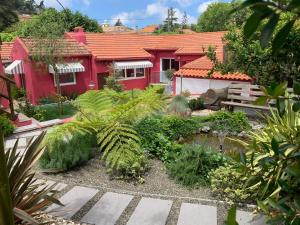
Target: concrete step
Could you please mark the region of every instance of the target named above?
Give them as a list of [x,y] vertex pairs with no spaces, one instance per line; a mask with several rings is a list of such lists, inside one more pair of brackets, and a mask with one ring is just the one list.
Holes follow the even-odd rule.
[[237,210],[237,221],[239,224],[240,225],[268,225],[265,222],[266,218],[264,216],[258,215],[256,216],[254,215],[250,212],[243,211]]
[[142,198],[132,215],[129,220],[127,224],[128,225],[165,225],[172,205],[172,201],[168,200],[155,199],[151,198]]
[[55,204],[51,205],[46,211],[54,216],[57,216],[62,217],[66,219],[70,219],[73,216],[90,200],[97,194],[98,190],[92,188],[88,188],[79,186],[76,186],[73,188],[59,199],[60,201],[64,206],[60,206]]
[[91,209],[82,219],[81,222],[98,225],[114,225],[116,222],[128,205],[133,198],[133,196],[129,195],[107,192],[101,198]]
[[203,205],[197,204],[183,203],[181,206],[179,217],[177,225],[217,225],[217,208],[214,206]]

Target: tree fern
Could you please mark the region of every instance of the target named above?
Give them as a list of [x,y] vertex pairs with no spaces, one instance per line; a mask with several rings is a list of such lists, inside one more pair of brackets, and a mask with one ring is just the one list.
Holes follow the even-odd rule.
[[126,175],[132,176],[140,172],[144,169],[145,157],[143,152],[140,147],[140,141],[137,133],[130,125],[140,118],[159,110],[162,110],[165,104],[165,98],[159,93],[157,88],[149,88],[143,92],[137,90],[125,92],[118,92],[108,89],[100,91],[89,91],[77,98],[74,104],[79,108],[79,112],[74,121],[54,128],[47,136],[46,141],[50,144],[49,142],[57,140],[56,138],[71,138],[74,132],[85,133],[90,133],[95,132],[97,135],[99,150],[103,152],[102,159],[105,160],[109,170],[119,174],[122,173],[131,173]]

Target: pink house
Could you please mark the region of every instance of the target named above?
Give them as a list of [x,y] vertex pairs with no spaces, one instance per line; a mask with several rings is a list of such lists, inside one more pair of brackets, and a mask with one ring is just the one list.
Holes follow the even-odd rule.
[[[62,41],[66,47],[59,52],[65,59],[63,64],[58,65],[60,76],[60,82],[62,86],[62,93],[67,94],[76,93],[80,94],[90,89],[102,89],[105,84],[105,77],[109,76],[109,69],[111,66],[115,69],[120,71],[121,76],[119,80],[123,85],[125,90],[135,89],[133,88],[144,89],[152,83],[164,83],[169,82],[165,72],[170,69],[179,70],[186,64],[205,56],[205,52],[210,45],[216,48],[217,57],[221,60],[223,59],[223,45],[222,38],[225,32],[211,32],[191,34],[169,35],[148,35],[137,33],[112,34],[94,33],[86,33],[79,27],[73,32],[65,33],[65,37]],[[53,76],[53,68],[38,68],[31,59],[33,42],[28,39],[17,38],[13,45],[11,55],[13,63],[6,67],[5,72],[9,74],[14,74],[17,85],[26,89],[28,98],[33,104],[37,104],[39,99],[56,93],[55,84]],[[239,80],[238,76],[232,80]]]

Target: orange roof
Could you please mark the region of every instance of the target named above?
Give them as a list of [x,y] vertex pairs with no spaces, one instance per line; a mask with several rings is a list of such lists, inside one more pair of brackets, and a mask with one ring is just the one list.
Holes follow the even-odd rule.
[[[217,54],[222,60],[223,50],[222,38],[225,32],[203,32],[205,33],[169,35],[148,35],[136,33],[105,34],[103,33],[85,33],[87,42],[86,46],[97,59],[106,60],[138,58],[147,58],[154,57],[146,50],[173,50],[178,55],[193,54],[202,55],[203,53],[210,45],[216,47]],[[75,33],[71,32],[67,34],[72,38]]]
[[[70,56],[85,55],[89,55],[91,54],[86,47],[82,44],[80,44],[76,41],[72,39],[62,39],[60,40],[55,40],[55,41],[57,48],[57,55],[60,56]],[[40,51],[36,49],[41,49],[41,51],[46,50],[47,52],[47,45],[45,44],[46,40],[43,42],[36,42],[36,40],[30,39],[21,39],[21,40],[25,45],[31,54],[33,54],[35,50],[36,51]],[[51,45],[51,41],[50,39],[50,43]]]
[[139,30],[139,32],[144,33],[154,33],[155,31],[158,27],[158,25],[149,25]]
[[188,63],[181,67],[181,69],[174,73],[175,76],[194,77],[201,78],[205,78],[218,79],[225,80],[246,81],[250,81],[253,79],[252,78],[245,74],[239,73],[234,73],[224,74],[224,75],[219,72],[215,72],[214,71],[212,75],[209,75],[209,73],[213,67],[213,63],[212,62],[208,57],[204,56],[189,63]]
[[243,81],[250,81],[252,80],[251,77],[247,76],[246,74],[238,73],[231,73],[222,75],[220,72],[213,72],[213,74],[209,76],[208,73],[209,75],[210,70],[206,69],[185,69],[183,68],[173,74],[176,76],[193,77],[199,78],[216,79],[224,80]]
[[3,42],[1,46],[0,45],[0,50],[1,60],[12,60],[11,53],[13,45],[13,42]]

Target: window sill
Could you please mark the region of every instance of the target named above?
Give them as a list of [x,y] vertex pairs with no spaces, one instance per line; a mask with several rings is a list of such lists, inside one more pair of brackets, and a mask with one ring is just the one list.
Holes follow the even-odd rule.
[[[75,82],[71,82],[73,83],[66,83],[60,84],[61,88],[63,86],[70,86],[78,84]],[[54,86],[57,87],[57,85]]]
[[144,76],[142,77],[136,77],[124,78],[120,78],[117,80],[121,81],[132,80],[140,79],[144,79],[146,77]]

